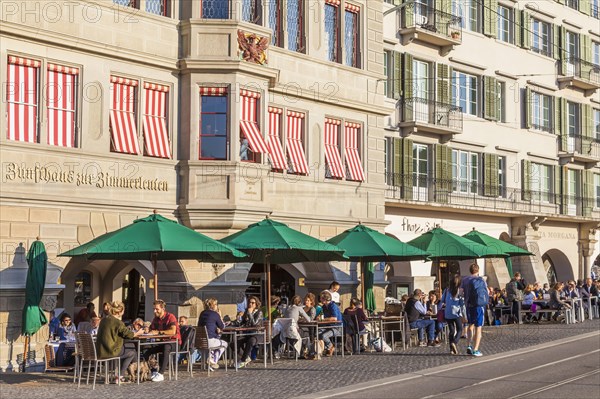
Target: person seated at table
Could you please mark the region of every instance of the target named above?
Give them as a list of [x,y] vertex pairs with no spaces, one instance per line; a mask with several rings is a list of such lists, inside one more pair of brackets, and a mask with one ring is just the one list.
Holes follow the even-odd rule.
[[[263,313],[260,309],[261,304],[259,299],[254,296],[249,296],[248,301],[248,306],[242,317],[241,327],[257,327],[262,326],[263,320]],[[250,357],[253,347],[257,345],[258,339],[257,333],[243,336],[239,341],[243,353],[237,366],[240,368],[244,367],[251,361]]]
[[134,333],[140,330],[143,330],[144,328],[144,320],[140,318],[136,318],[128,328]]
[[[308,314],[304,310],[302,306],[302,297],[297,295],[292,297],[291,305],[286,308],[283,318],[292,319],[297,323],[301,321],[309,322],[312,320]],[[275,359],[280,357],[281,346],[283,345],[282,333],[291,343],[293,347],[298,339],[290,338],[292,336],[301,337],[301,332],[298,327],[293,331],[287,331],[276,335],[272,341]]]
[[436,290],[431,290],[428,294],[428,299],[426,303],[426,307],[427,311],[436,321],[435,325],[435,329],[436,333],[435,338],[436,343],[440,343],[441,339],[440,338],[446,323],[442,322],[438,322],[436,317],[439,309],[439,303],[438,294]]
[[96,349],[98,358],[101,359],[120,357],[120,381],[123,382],[127,381],[125,376],[129,365],[137,355],[136,350],[124,345],[124,339],[131,339],[142,334],[144,330],[139,330],[135,333],[128,329],[122,321],[122,317],[124,313],[124,304],[120,301],[115,301],[109,304],[108,315],[100,321],[96,342]]
[[81,309],[75,317],[74,322],[75,326],[78,327],[80,322],[91,322],[92,317],[97,317],[97,315],[95,311],[95,305],[91,302],[87,304],[85,308]]
[[72,323],[72,319],[70,315],[66,313],[63,313],[60,318],[60,325],[58,326],[57,333],[61,341],[67,340],[68,341],[75,341],[75,336],[76,328],[74,324]]
[[307,293],[304,298],[303,301],[304,305],[303,309],[304,311],[309,317],[311,321],[315,320],[317,316],[317,311],[315,306],[316,302],[316,298],[314,294],[310,293]]
[[591,278],[587,278],[580,289],[580,293],[581,297],[585,299],[584,303],[584,307],[589,313],[590,309],[588,309],[589,305],[588,298],[592,297],[591,302],[592,308],[596,305],[598,301],[597,296],[598,298],[598,289],[593,282]]
[[533,285],[533,290],[535,297],[535,299],[540,300],[542,300],[544,292],[543,293],[542,284],[539,282],[535,282]]
[[330,285],[327,291],[331,294],[332,302],[333,302],[339,307],[341,304],[340,299],[339,288],[340,290],[340,285],[337,281],[333,281]]
[[[364,323],[368,322],[368,318],[364,312],[362,308],[362,302],[357,298],[352,298],[350,301],[350,306],[344,310],[343,315],[350,316],[354,321],[354,317],[355,318],[358,330],[356,333],[360,336],[362,341],[360,349],[360,353],[364,351],[368,343],[368,334],[370,331],[370,325]],[[353,343],[354,336],[350,336],[350,338],[347,342],[346,347],[349,352],[354,352],[355,345]]]
[[104,302],[103,305],[103,309],[100,315],[101,318],[103,318],[109,315],[110,315],[110,303],[108,302]]
[[550,299],[548,303],[549,308],[557,310],[552,317],[552,320],[557,321],[560,314],[562,310],[571,308],[570,304],[564,302],[561,298],[561,293],[563,289],[564,285],[562,282],[557,282],[549,292],[550,296]]
[[[341,323],[343,320],[342,314],[336,303],[332,301],[332,297],[330,291],[326,290],[321,292],[320,296],[320,300],[322,304],[324,318],[323,321],[336,322],[336,321]],[[323,341],[324,345],[324,349],[323,356],[332,356],[335,350],[335,345],[331,342],[331,338],[340,336],[342,332],[342,326],[334,326],[332,327],[326,327],[322,329],[319,329],[319,339]]]
[[493,321],[493,325],[500,325],[502,318],[502,312],[505,307],[506,303],[506,299],[502,293],[502,290],[498,288],[494,288],[493,292],[490,296],[489,302],[490,304],[490,308],[492,311],[494,320]]
[[245,294],[241,292],[241,297],[236,305],[236,320],[239,322],[247,308],[247,298]]
[[[281,317],[279,306],[281,299],[279,296],[271,296],[270,300],[271,306],[270,305],[271,320],[274,320],[280,317]],[[268,310],[266,305],[260,308],[264,316],[267,317],[269,310]]]
[[[164,301],[159,299],[153,302],[153,310],[155,316],[151,323],[147,333],[151,335],[164,335],[166,339],[177,339],[180,346],[182,344],[180,331],[178,322],[176,318],[173,314],[166,311],[166,305]],[[164,381],[164,373],[168,366],[169,362],[170,353],[176,350],[176,344],[174,343],[155,345],[144,352],[144,357],[147,361],[151,355],[160,353],[161,363],[158,370],[153,370],[151,378],[152,382],[159,382]]]
[[[535,299],[534,287],[530,284],[525,287],[523,299],[521,306],[521,310],[531,310],[533,304]],[[525,315],[525,322],[536,322],[539,320],[535,316],[530,313]]]
[[60,319],[63,313],[64,313],[64,309],[60,308],[55,309],[51,311],[51,316],[49,324],[49,339],[53,339],[58,336],[58,329],[61,323]]
[[568,299],[573,299],[578,298],[580,297],[575,281],[571,280],[570,280],[564,288],[563,291],[563,296]]
[[[405,310],[410,328],[418,330],[419,346],[427,346],[438,347],[441,345],[435,342],[435,321],[430,319],[424,319],[424,317],[429,315],[426,309],[427,296],[419,289],[415,289],[412,297],[408,299]],[[425,339],[425,332],[427,330],[428,342]]]
[[198,322],[198,327],[206,327],[208,338],[208,345],[218,349],[211,350],[208,359],[208,367],[214,370],[220,368],[218,363],[225,350],[227,349],[228,343],[221,339],[221,334],[225,326],[218,309],[218,302],[216,298],[208,298],[204,303],[204,309],[201,313]]
[[[194,328],[188,323],[188,317],[183,315],[179,317],[179,325],[181,337],[182,344],[185,345],[189,340],[189,349],[192,350],[191,358],[191,362],[194,363],[200,358],[200,354],[194,347],[195,342],[191,341],[195,338],[192,334]],[[179,357],[178,362],[181,363],[187,362],[187,358],[185,353],[180,353]]]
[[93,317],[89,323],[82,322],[79,326],[78,331],[80,332],[84,332],[88,333],[92,335],[96,335],[98,331],[99,326],[101,319],[97,316]]

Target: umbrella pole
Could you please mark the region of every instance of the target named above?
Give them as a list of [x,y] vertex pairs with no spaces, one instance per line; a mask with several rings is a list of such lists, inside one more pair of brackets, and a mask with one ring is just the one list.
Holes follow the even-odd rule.
[[158,282],[157,263],[157,255],[153,253],[152,257],[154,276],[153,281],[154,279],[154,301],[158,300]]
[[25,337],[24,349],[23,360],[22,368],[22,372],[25,372],[25,368],[26,368],[28,354],[29,350],[30,341],[30,337],[31,336],[27,335]]
[[361,257],[360,261],[361,275],[361,300],[363,303],[363,307],[366,306],[365,299],[365,272],[364,263]]
[[[266,335],[267,333],[269,337],[265,337],[265,342],[267,339],[270,343],[271,337],[272,316],[271,305],[271,283],[270,262],[270,258],[271,254],[265,254],[265,268],[267,272],[267,296],[266,300],[267,302],[266,307],[268,314],[268,323],[266,331]],[[265,352],[265,358],[267,355]],[[272,358],[272,352],[271,354],[271,360]],[[272,346],[270,350],[272,351]]]

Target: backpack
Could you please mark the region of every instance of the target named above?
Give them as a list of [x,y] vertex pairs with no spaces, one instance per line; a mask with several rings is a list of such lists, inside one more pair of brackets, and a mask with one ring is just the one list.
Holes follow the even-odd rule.
[[473,278],[470,283],[469,297],[467,299],[467,305],[470,307],[483,307],[488,305],[489,301],[489,296],[487,286],[484,280],[480,277],[476,278]]
[[445,319],[454,319],[462,317],[462,306],[463,306],[461,298],[454,298],[451,293],[449,289],[446,289],[442,297],[445,304]]

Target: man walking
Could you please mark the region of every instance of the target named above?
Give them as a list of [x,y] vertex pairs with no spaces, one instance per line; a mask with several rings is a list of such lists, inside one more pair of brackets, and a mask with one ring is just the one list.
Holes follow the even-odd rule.
[[468,324],[467,333],[467,354],[479,357],[483,355],[479,350],[482,334],[482,328],[484,320],[485,307],[489,301],[489,297],[487,285],[483,279],[479,275],[479,267],[476,263],[472,263],[469,268],[471,275],[462,280],[461,287],[463,289],[466,306]]

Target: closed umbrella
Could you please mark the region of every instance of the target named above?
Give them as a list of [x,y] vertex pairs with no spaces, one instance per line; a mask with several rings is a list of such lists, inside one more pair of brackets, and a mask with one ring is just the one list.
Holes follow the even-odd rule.
[[149,260],[153,262],[154,276],[154,298],[158,300],[158,289],[157,260],[194,259],[207,262],[237,262],[246,258],[245,254],[219,241],[213,239],[156,213],[145,218],[137,219],[133,223],[115,231],[100,236],[85,244],[59,255],[68,257],[83,256],[87,259],[92,260],[102,259],[107,260]]
[[22,316],[22,333],[25,337],[25,343],[23,363],[23,371],[26,367],[30,337],[36,333],[43,325],[47,324],[47,319],[43,311],[39,305],[44,291],[47,267],[47,254],[43,243],[37,239],[32,244],[27,254],[28,271],[27,275],[25,295],[25,303]]
[[374,279],[374,271],[373,262],[367,262],[366,266],[366,270],[364,276],[364,284],[365,288],[364,299],[364,306],[367,311],[371,313],[374,313],[376,309],[376,305],[375,300],[373,289]]
[[467,238],[475,242],[505,253],[507,255],[505,261],[510,276],[513,276],[511,256],[524,256],[533,255],[532,253],[524,249],[514,245],[480,232],[473,228],[473,230],[463,235],[464,238]]
[[383,261],[390,262],[399,261],[422,260],[426,259],[429,253],[413,246],[404,243],[399,240],[381,233],[377,231],[359,223],[359,224],[326,241],[345,250],[345,255],[353,261],[360,262],[362,287],[362,298],[364,303],[366,291],[369,287],[365,278],[365,267],[364,262],[377,261]]
[[247,228],[222,239],[220,241],[248,254],[250,262],[264,264],[267,276],[267,295],[269,327],[271,323],[271,312],[270,308],[271,286],[270,263],[318,262],[342,260],[348,260],[343,254],[343,249],[305,234],[289,227],[286,224],[267,218],[257,223],[251,224]]

